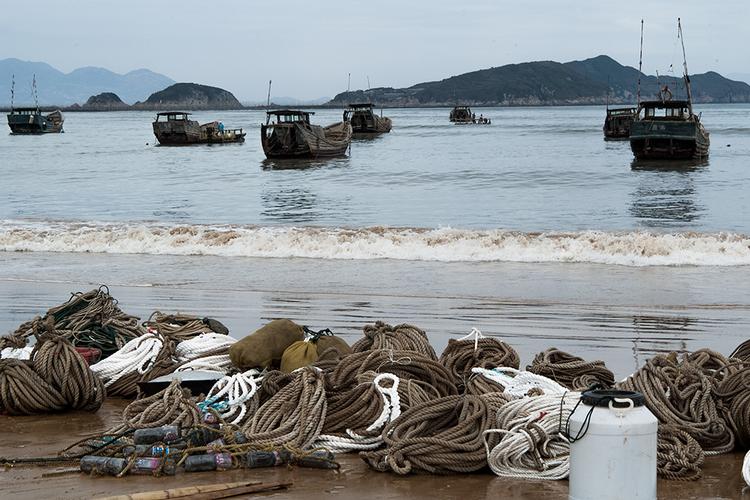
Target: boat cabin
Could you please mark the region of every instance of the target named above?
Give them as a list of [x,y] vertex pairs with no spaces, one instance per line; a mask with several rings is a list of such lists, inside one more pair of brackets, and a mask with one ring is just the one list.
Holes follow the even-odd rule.
[[186,112],[180,112],[174,111],[176,112],[163,112],[157,113],[156,122],[172,121],[188,121],[190,113]]
[[357,103],[355,104],[348,104],[347,108],[344,113],[344,121],[351,121],[351,118],[356,114],[373,115],[373,104],[369,103]]
[[466,122],[471,122],[473,118],[473,114],[471,108],[467,106],[455,106],[450,113],[450,121],[453,122],[465,123]]
[[653,101],[643,101],[639,106],[637,114],[639,120],[676,121],[686,121],[692,114],[691,108],[689,102],[685,100],[655,100]]
[[27,108],[15,108],[11,110],[11,115],[30,116],[37,115],[41,114],[39,108],[33,107]]
[[310,112],[295,110],[284,109],[282,110],[267,111],[267,116],[266,125],[275,125],[287,123],[303,123],[310,124],[310,115],[314,114],[314,112]]

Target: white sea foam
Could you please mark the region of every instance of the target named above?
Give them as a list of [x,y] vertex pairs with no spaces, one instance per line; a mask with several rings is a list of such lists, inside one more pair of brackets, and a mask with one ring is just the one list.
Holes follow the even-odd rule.
[[581,262],[637,266],[665,265],[726,266],[750,265],[750,236],[732,233],[691,233],[608,232],[594,231],[530,233],[499,230],[472,230],[448,228],[431,229],[374,227],[358,229],[311,227],[227,226],[137,224],[48,222],[0,221],[0,251],[65,252],[234,256],[287,258],[294,257],[329,259],[385,259],[482,262],[491,261],[526,262]]

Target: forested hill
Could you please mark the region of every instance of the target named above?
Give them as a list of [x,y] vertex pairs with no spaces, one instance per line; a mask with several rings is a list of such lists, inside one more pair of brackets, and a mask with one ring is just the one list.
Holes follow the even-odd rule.
[[[475,71],[455,76],[439,81],[421,83],[407,88],[378,88],[339,93],[329,104],[340,105],[349,102],[370,102],[386,106],[446,106],[458,104],[475,105],[547,105],[602,104],[609,98],[609,103],[634,103],[639,72],[634,68],[622,65],[608,56],[602,55],[590,59],[561,63],[550,61],[542,61],[508,65]],[[750,102],[750,87],[747,83],[730,80],[713,71],[701,74],[690,75],[694,102]],[[686,95],[682,78],[660,76],[657,83],[656,76],[643,75],[641,79],[641,93],[643,98],[655,97],[660,85],[668,85],[676,98]]]

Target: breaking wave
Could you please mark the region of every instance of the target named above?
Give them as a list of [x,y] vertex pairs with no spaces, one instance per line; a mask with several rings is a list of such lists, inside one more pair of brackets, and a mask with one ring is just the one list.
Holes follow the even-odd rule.
[[6,221],[0,222],[0,251],[53,252],[238,256],[243,257],[342,259],[391,259],[452,262],[579,262],[637,266],[669,265],[720,266],[750,265],[750,236],[733,233],[693,233],[607,232],[597,231],[528,233],[502,230],[472,230],[448,228],[431,229],[374,227],[360,229],[311,227],[169,225],[146,223],[89,223]]

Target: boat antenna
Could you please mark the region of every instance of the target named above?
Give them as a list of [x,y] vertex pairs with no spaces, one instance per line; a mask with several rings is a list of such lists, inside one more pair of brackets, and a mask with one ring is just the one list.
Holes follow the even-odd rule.
[[270,100],[271,90],[272,80],[269,80],[268,90],[267,99],[267,111],[269,110],[270,106]]
[[643,32],[644,22],[642,18],[641,23],[640,48],[639,63],[639,70],[637,86],[637,104],[640,105],[641,93],[641,87],[642,65],[643,41]]
[[686,86],[686,90],[688,99],[688,109],[691,116],[693,114],[692,103],[692,95],[691,91],[689,75],[687,66],[685,49],[684,44],[684,38],[682,33],[681,22],[680,18],[678,18],[678,38],[680,39],[682,48],[683,56],[683,60],[684,78]]
[[11,111],[13,111],[14,105],[14,91],[15,81],[14,74],[12,74],[11,94]]
[[367,75],[368,95],[368,100],[371,104],[372,102],[372,100],[371,95],[369,91],[370,91],[370,80],[369,75]]
[[33,76],[33,80],[32,84],[33,94],[35,102],[35,106],[37,110],[37,112],[39,111],[38,98],[37,86],[36,84],[35,73]]

